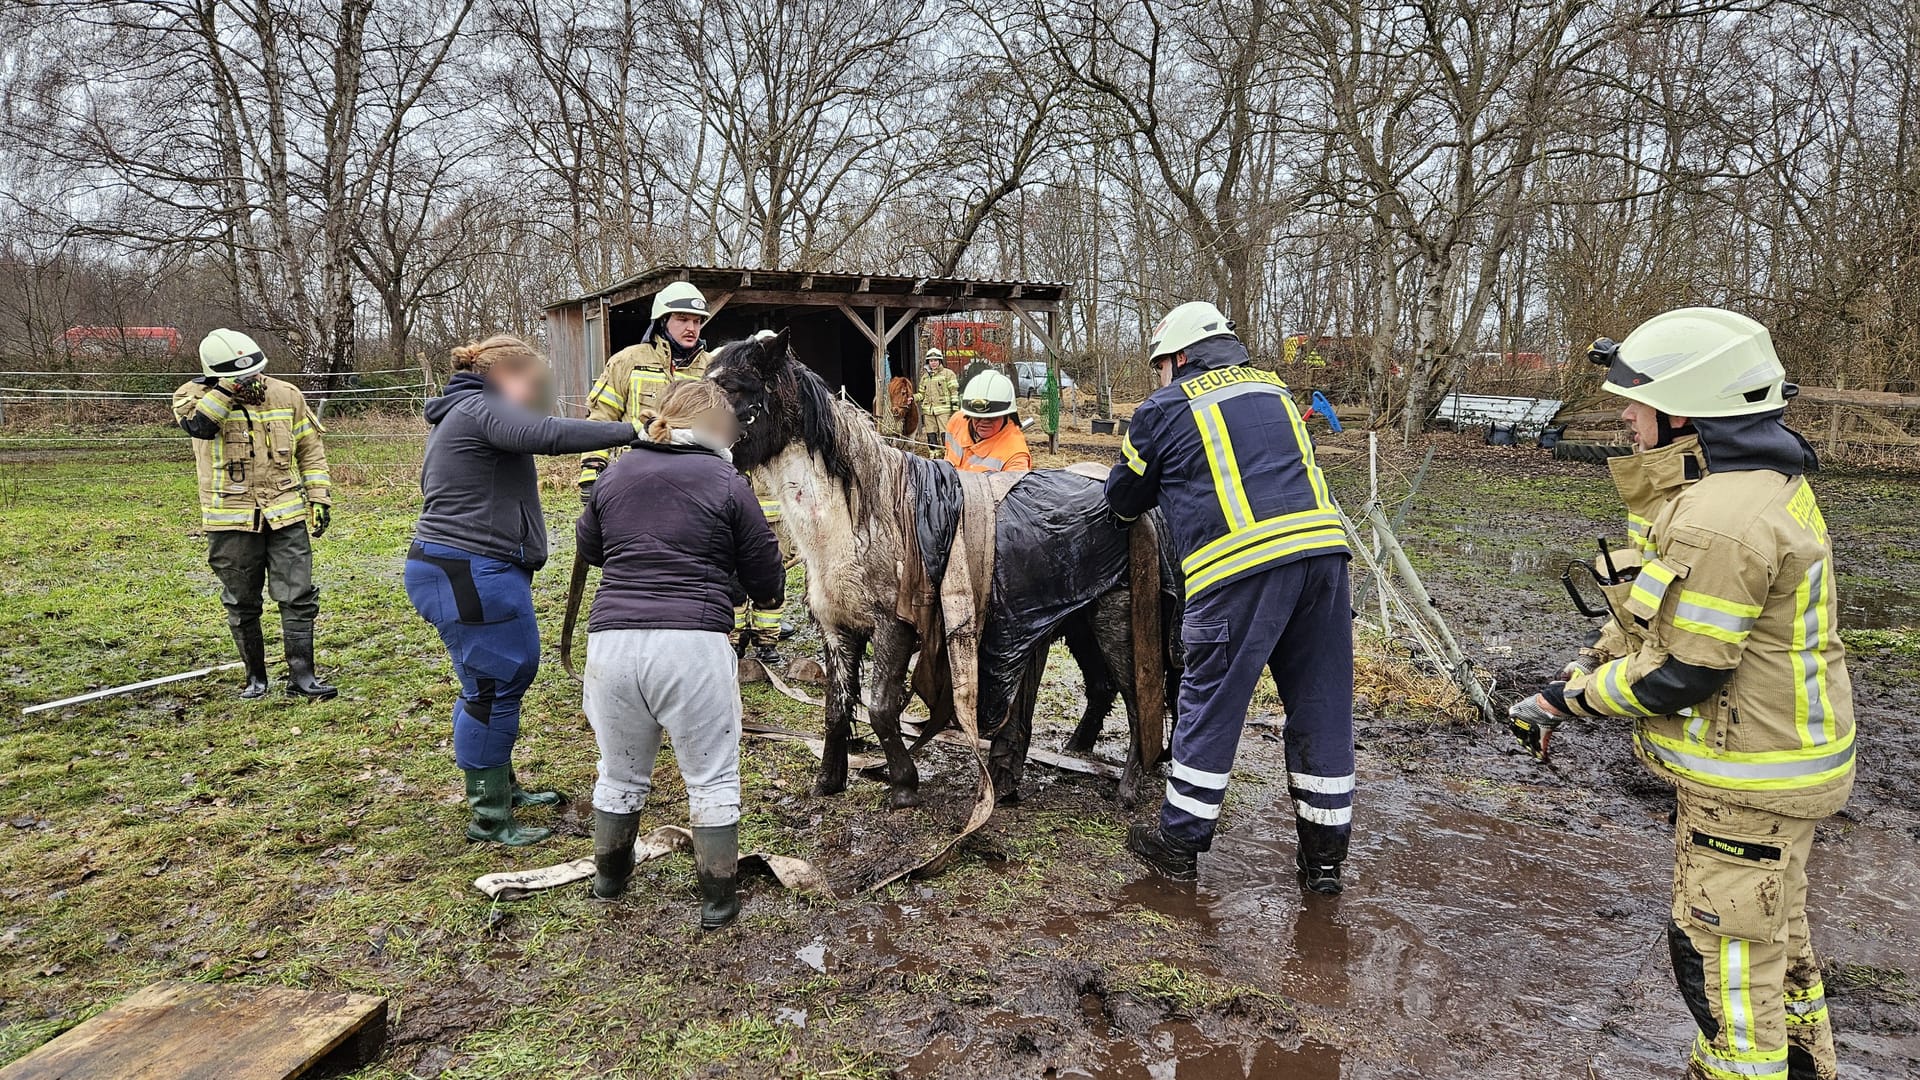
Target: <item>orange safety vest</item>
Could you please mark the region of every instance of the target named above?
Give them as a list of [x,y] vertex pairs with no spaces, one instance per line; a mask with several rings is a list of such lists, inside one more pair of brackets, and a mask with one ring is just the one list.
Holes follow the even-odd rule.
[[955,414],[946,427],[946,461],[962,471],[994,472],[1005,471],[1031,471],[1034,465],[1024,433],[1013,417],[1008,417],[1007,422],[994,436],[973,443],[969,426],[970,418],[962,414]]

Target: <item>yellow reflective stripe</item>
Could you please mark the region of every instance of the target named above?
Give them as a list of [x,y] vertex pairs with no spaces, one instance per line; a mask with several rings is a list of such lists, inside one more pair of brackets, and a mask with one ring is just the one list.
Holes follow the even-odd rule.
[[780,628],[782,613],[781,609],[764,610],[754,609],[751,616],[753,628],[761,630],[776,630]]
[[202,510],[202,520],[204,525],[243,525],[252,523],[254,513],[253,509],[235,510],[226,510],[209,507]]
[[1126,464],[1136,475],[1144,475],[1147,465],[1144,459],[1138,452],[1131,440],[1131,430],[1123,439],[1122,450]]
[[1638,601],[1651,611],[1658,611],[1670,585],[1677,575],[1677,571],[1656,560],[1644,564],[1636,577],[1629,595],[1631,600]]
[[1253,513],[1241,479],[1230,436],[1218,403],[1196,409],[1194,416],[1199,429],[1216,494],[1229,530],[1245,530],[1254,524]]
[[589,396],[591,402],[607,405],[618,413],[624,413],[625,407],[624,399],[611,387],[602,380],[596,380]]
[[302,472],[302,484],[308,486],[320,486],[324,487],[331,486],[329,472],[323,471]]
[[1749,954],[1748,941],[1722,936],[1720,951],[1720,969],[1721,1015],[1726,1024],[1729,1043],[1735,1051],[1749,1051],[1753,1050],[1751,1000],[1746,971]]
[[1283,393],[1282,397],[1298,449],[1306,468],[1311,486],[1315,494],[1317,506],[1328,507],[1332,505],[1325,480],[1312,450],[1312,444],[1297,406],[1290,393]]
[[763,517],[770,523],[779,521],[781,514],[781,502],[777,499],[760,499],[759,504],[763,512]]
[[1810,747],[1826,744],[1832,739],[1831,725],[1832,707],[1827,688],[1827,650],[1831,630],[1827,601],[1830,590],[1830,566],[1825,558],[1814,563],[1796,586],[1795,597],[1796,604],[1791,641],[1791,653],[1795,666],[1795,723],[1803,746]]
[[1705,593],[1681,589],[1674,613],[1673,624],[1677,629],[1737,645],[1746,640],[1762,611],[1762,606],[1731,601]]
[[1310,510],[1281,515],[1254,523],[1250,528],[1229,532],[1197,549],[1182,560],[1182,573],[1191,576],[1213,561],[1230,555],[1240,548],[1278,535],[1294,533],[1310,528],[1339,525],[1340,518],[1336,513]]
[[252,414],[253,418],[260,422],[270,422],[281,421],[292,423],[294,419],[294,414],[292,408],[279,408],[281,409],[255,410]]
[[1711,786],[1746,791],[1781,791],[1816,787],[1847,774],[1853,768],[1854,734],[1851,729],[1832,744],[1782,751],[1745,752],[1716,750],[1655,733],[1643,727],[1635,734],[1643,752],[1677,775]]
[[1588,686],[1596,692],[1611,715],[1643,717],[1653,715],[1648,709],[1639,702],[1631,687],[1631,683],[1627,675],[1631,657],[1622,657],[1606,663],[1596,670]]
[[1336,526],[1297,535],[1289,534],[1246,549],[1230,557],[1221,559],[1197,573],[1189,575],[1186,580],[1186,592],[1189,600],[1211,586],[1249,569],[1311,550],[1346,550],[1345,532],[1342,528]]
[[1829,1016],[1824,996],[1823,982],[1816,982],[1811,986],[1803,989],[1787,987],[1784,993],[1787,1023],[1809,1025],[1828,1022]]
[[303,497],[297,495],[289,499],[269,505],[261,512],[269,522],[278,522],[305,515],[307,511],[307,504]]
[[1782,1077],[1788,1074],[1787,1048],[1784,1044],[1778,1050],[1717,1052],[1701,1034],[1697,1033],[1693,1050],[1694,1064],[1711,1080],[1747,1080],[1754,1077]]
[[227,419],[233,410],[223,401],[210,393],[201,395],[196,404],[196,411],[202,415],[217,422],[221,422]]
[[291,434],[296,438],[302,438],[315,433],[316,429],[313,423],[308,418],[304,417],[294,423]]

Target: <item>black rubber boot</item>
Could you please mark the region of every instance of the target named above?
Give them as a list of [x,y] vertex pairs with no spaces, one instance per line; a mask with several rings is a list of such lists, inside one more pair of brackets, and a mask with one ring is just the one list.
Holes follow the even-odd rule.
[[1127,849],[1156,874],[1174,881],[1189,882],[1197,880],[1197,850],[1186,844],[1165,834],[1158,825],[1135,825],[1130,827],[1126,842]]
[[693,827],[690,831],[702,899],[701,928],[707,931],[718,930],[732,923],[738,916],[740,909],[737,887],[738,829],[735,825],[712,827]]
[[591,892],[595,899],[612,900],[624,893],[635,864],[634,847],[637,836],[640,813],[613,813],[595,809],[593,830],[595,873]]
[[283,624],[284,649],[289,671],[288,692],[314,700],[329,700],[338,694],[337,688],[318,679],[315,673],[313,633],[311,627],[288,628]]
[[556,806],[566,802],[565,797],[562,793],[552,790],[531,791],[522,787],[515,771],[509,765],[512,790],[512,803],[514,807],[533,806]]
[[1304,853],[1297,853],[1296,858],[1297,865],[1304,887],[1314,893],[1326,895],[1339,895],[1343,890],[1340,862],[1309,863]]
[[233,638],[244,665],[246,682],[239,696],[245,699],[257,699],[265,696],[269,689],[269,681],[265,648],[260,623],[256,620],[231,629]]
[[469,840],[501,843],[508,846],[528,846],[544,840],[552,834],[550,829],[535,827],[522,827],[513,815],[511,766],[500,766],[495,768],[465,771],[467,801],[472,811],[472,820],[466,829]]

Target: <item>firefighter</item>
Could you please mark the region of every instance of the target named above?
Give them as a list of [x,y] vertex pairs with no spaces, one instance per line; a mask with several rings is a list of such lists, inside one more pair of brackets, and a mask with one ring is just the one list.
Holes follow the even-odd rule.
[[947,427],[953,417],[960,392],[957,375],[946,366],[944,353],[939,348],[928,348],[925,358],[926,367],[919,386],[918,397],[923,415],[923,423],[929,448],[935,453],[940,453]]
[[1854,725],[1828,529],[1806,475],[1818,466],[1810,445],[1781,422],[1791,389],[1764,326],[1727,310],[1689,307],[1655,316],[1619,343],[1597,341],[1591,356],[1608,367],[1604,389],[1628,400],[1622,414],[1637,447],[1633,456],[1613,459],[1613,471],[1633,523],[1645,530],[1645,556],[1632,577],[1608,588],[1615,614],[1591,661],[1511,709],[1516,735],[1542,757],[1553,729],[1569,715],[1634,719],[1636,756],[1677,791],[1674,891],[1668,937],[1677,983],[1698,1027],[1687,1076],[1693,1080],[1742,1080],[1759,1075],[1828,1080],[1838,1075],[1832,1033],[1806,915],[1808,857],[1817,822],[1845,805],[1854,776]]
[[946,460],[960,470],[985,472],[1026,471],[1033,469],[1031,454],[1018,418],[1013,382],[998,371],[987,369],[969,381],[959,400],[960,412],[952,416],[945,428]]
[[1231,322],[1210,302],[1190,302],[1175,308],[1154,329],[1147,348],[1162,385],[1136,410],[1118,463],[1107,480],[1106,497],[1115,517],[1128,522],[1159,504],[1184,578],[1185,606],[1182,628],[1185,656],[1165,799],[1156,825],[1133,825],[1126,844],[1153,872],[1186,882],[1197,878],[1197,855],[1211,845],[1251,698],[1263,668],[1270,668],[1286,710],[1285,753],[1298,835],[1297,863],[1307,889],[1337,894],[1348,848],[1355,783],[1352,723],[1352,624],[1347,575],[1349,547],[1298,409],[1284,383],[1274,374],[1253,368]]
[[[651,312],[651,322],[640,343],[621,350],[611,356],[589,393],[589,419],[640,422],[642,411],[653,412],[672,381],[703,377],[709,358],[701,333],[709,314],[708,303],[697,287],[685,281],[670,283],[654,296]],[[597,451],[582,455],[578,485],[583,504],[590,499],[592,487],[609,462],[609,453]]]
[[[764,667],[773,668],[784,661],[777,645],[788,633],[783,624],[784,609],[784,594],[780,603],[768,606],[749,601],[744,586],[735,590],[735,611],[736,651],[743,657],[750,652]],[[747,476],[766,522],[772,527],[778,548],[784,553],[786,541],[781,529],[781,501],[772,490],[768,474],[764,470]]]
[[279,607],[289,692],[317,701],[335,697],[337,688],[318,679],[314,664],[314,625],[318,610],[318,588],[313,584],[311,539],[323,536],[331,521],[330,480],[320,425],[298,388],[264,374],[268,361],[260,347],[245,333],[217,328],[202,341],[199,352],[204,377],[184,384],[172,396],[173,411],[181,427],[192,437],[199,484],[202,526],[208,535],[209,563],[218,579],[230,629],[246,670],[242,698],[255,699],[267,694],[269,683],[261,625],[263,585]]

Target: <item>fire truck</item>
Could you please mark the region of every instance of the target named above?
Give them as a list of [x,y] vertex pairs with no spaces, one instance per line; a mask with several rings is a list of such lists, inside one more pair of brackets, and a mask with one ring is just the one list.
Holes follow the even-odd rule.
[[996,367],[1003,366],[1008,360],[1009,327],[1003,322],[998,320],[950,317],[925,320],[924,326],[931,347],[941,349],[950,367],[963,371],[977,360]]

